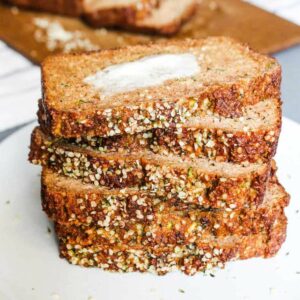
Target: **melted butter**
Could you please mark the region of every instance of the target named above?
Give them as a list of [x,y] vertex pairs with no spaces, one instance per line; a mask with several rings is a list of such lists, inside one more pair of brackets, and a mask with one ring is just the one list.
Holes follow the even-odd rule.
[[131,62],[113,65],[106,68],[92,75],[85,78],[84,82],[89,84],[100,91],[103,95],[108,96],[120,93],[132,91],[141,88],[151,87],[163,84],[165,81],[189,77],[193,76],[201,71],[198,64],[197,59],[193,54],[187,53],[181,54],[163,54],[145,57],[141,59]]

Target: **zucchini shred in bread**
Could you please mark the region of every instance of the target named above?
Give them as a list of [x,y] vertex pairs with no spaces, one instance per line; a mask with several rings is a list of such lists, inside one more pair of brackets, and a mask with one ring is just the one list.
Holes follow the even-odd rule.
[[41,187],[42,206],[49,218],[54,222],[61,255],[74,265],[99,267],[105,270],[123,272],[140,271],[161,274],[177,269],[190,275],[216,267],[223,267],[227,261],[255,257],[270,257],[276,254],[285,239],[287,222],[284,212],[290,198],[275,176],[276,166],[273,160],[280,133],[282,116],[280,94],[281,68],[274,59],[261,55],[227,38],[209,38],[204,40],[155,44],[83,54],[54,56],[47,59],[42,66],[43,93],[38,112],[40,126],[35,128],[32,133],[29,160],[43,167]]

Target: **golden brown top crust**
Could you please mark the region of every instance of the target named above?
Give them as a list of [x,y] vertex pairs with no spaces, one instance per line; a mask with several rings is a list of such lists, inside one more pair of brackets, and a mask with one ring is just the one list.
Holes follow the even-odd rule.
[[[238,43],[231,39],[223,37],[214,37],[201,40],[188,40],[184,42],[172,41],[160,44],[132,46],[124,49],[106,50],[98,52],[78,54],[68,54],[52,56],[46,59],[42,65],[43,95],[43,100],[48,110],[53,108],[57,111],[74,112],[79,110],[85,114],[91,113],[98,109],[103,109],[124,105],[128,106],[147,101],[152,101],[161,99],[171,102],[183,99],[196,97],[201,93],[222,86],[230,86],[237,85],[243,88],[247,88],[253,79],[280,71],[280,67],[274,59],[261,55]],[[201,70],[195,77],[178,80],[170,80],[159,86],[108,96],[99,98],[99,91],[82,81],[88,76],[111,65],[133,61],[148,56],[165,53],[188,53],[194,54],[197,58]],[[80,98],[84,101],[84,105],[77,105]]]

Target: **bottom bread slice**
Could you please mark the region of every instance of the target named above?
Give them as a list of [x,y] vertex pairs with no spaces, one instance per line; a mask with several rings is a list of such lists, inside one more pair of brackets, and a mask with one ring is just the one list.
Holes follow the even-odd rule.
[[70,263],[86,267],[98,267],[105,270],[120,272],[152,272],[162,275],[177,269],[189,275],[192,275],[198,272],[204,272],[216,267],[223,268],[226,262],[233,260],[246,259],[257,257],[267,258],[275,255],[280,248],[286,237],[287,220],[283,212],[271,226],[254,235],[240,236],[230,236],[222,238],[212,238],[211,240],[187,245],[181,245],[161,247],[157,245],[153,247],[134,246],[126,245],[112,246],[109,244],[90,244],[85,241],[81,241],[77,236],[70,236],[66,235],[62,226],[56,224],[56,230],[59,242],[60,256],[67,259]]

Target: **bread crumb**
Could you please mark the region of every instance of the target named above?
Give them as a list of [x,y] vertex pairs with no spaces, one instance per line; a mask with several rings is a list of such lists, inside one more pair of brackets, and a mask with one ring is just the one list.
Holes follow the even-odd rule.
[[19,9],[18,8],[14,6],[14,7],[11,8],[11,13],[14,15],[18,15],[19,13]]
[[99,50],[99,46],[95,45],[88,39],[84,36],[83,32],[77,30],[75,31],[69,31],[64,28],[58,21],[51,21],[45,18],[34,18],[33,22],[37,29],[34,34],[35,40],[38,42],[45,42],[46,46],[49,51],[54,51],[60,49],[65,53],[81,50],[90,51],[95,50]]

